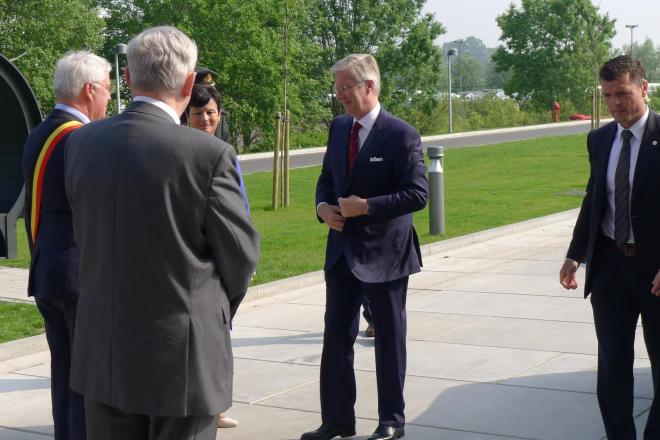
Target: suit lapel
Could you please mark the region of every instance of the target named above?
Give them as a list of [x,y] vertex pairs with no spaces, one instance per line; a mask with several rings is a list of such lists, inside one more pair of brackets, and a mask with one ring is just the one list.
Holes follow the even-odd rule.
[[344,186],[347,178],[348,168],[348,145],[353,118],[347,115],[342,121],[337,121],[337,125],[336,129],[338,130],[337,135],[332,137],[335,141],[334,156],[337,162],[339,172],[339,176],[342,180],[341,188]]
[[654,161],[652,159],[657,152],[660,143],[658,129],[659,128],[656,119],[657,115],[650,110],[641,144],[635,168],[635,174],[633,180],[633,184],[631,200],[634,200],[651,165]]
[[603,192],[603,194],[606,194],[606,185],[607,173],[611,151],[616,135],[618,127],[616,123],[612,123],[609,132],[604,132],[604,139],[607,143],[607,147],[602,150],[606,152],[603,154],[598,171],[599,175],[598,176],[597,181],[601,183],[600,188]]

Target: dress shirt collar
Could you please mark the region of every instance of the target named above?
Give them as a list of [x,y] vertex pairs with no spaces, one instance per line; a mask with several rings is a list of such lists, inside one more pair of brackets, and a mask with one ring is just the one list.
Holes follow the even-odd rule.
[[365,128],[367,133],[370,132],[378,116],[381,109],[380,103],[378,101],[376,106],[368,113],[360,119],[353,118],[354,122],[360,122],[361,127]]
[[[649,109],[647,105],[645,112],[641,118],[634,124],[629,128],[636,140],[641,142],[649,115]],[[617,139],[620,139],[623,131],[626,130],[621,124],[617,124],[618,128],[617,133]]]
[[151,104],[159,108],[167,113],[172,119],[175,123],[180,125],[180,117],[176,113],[174,109],[164,102],[151,97],[145,96],[135,96],[132,101],[137,101],[146,102]]
[[56,103],[54,108],[68,113],[74,116],[78,119],[84,124],[90,123],[89,117],[77,109],[68,105],[60,103]]

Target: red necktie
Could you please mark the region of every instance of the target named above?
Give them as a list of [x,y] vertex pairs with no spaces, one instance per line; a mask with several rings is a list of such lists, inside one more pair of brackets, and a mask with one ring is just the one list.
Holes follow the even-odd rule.
[[359,152],[359,145],[358,132],[362,126],[356,121],[353,125],[350,135],[348,147],[348,166],[349,172],[351,171]]

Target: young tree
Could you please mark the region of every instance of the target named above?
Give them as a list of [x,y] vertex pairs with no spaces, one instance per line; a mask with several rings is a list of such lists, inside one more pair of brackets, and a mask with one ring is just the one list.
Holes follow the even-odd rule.
[[596,85],[598,67],[607,58],[611,39],[614,34],[614,21],[606,14],[602,15],[590,0],[523,0],[520,8],[511,4],[505,13],[497,17],[497,22],[502,32],[500,39],[503,43],[497,49],[493,57],[499,72],[511,71],[511,78],[504,83],[506,94],[516,94],[538,108],[549,108],[554,96],[572,101],[581,111],[590,111],[592,89]]

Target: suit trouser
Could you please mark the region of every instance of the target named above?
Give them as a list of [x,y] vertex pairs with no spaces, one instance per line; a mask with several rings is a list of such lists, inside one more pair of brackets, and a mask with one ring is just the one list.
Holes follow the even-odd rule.
[[[633,372],[635,331],[639,316],[641,315],[644,337],[651,365],[654,392],[654,396],[658,395],[660,380],[660,298],[650,294],[650,281],[640,275],[637,257],[627,257],[613,250],[604,249],[602,245],[597,250],[598,264],[595,268],[594,281],[591,300],[598,343],[598,373],[597,392],[599,404],[608,440],[636,440],[636,435],[633,414],[634,389]],[[660,413],[658,407],[658,399],[654,397],[650,410],[644,434],[645,440],[660,439]]]
[[217,415],[211,415],[180,417],[150,416],[125,412],[117,408],[87,399],[86,400],[87,433],[90,440],[212,440],[216,439],[217,421]]
[[360,304],[364,295],[368,297],[373,313],[375,336],[375,351],[378,399],[379,423],[400,428],[405,425],[403,392],[406,367],[406,313],[405,308],[408,277],[384,283],[365,283],[357,279],[348,268],[343,258],[325,273],[326,294],[325,326],[321,364],[320,385],[322,420],[340,426],[354,427],[355,420],[356,383],[354,369],[354,343],[358,333]]
[[44,320],[46,334],[51,356],[51,387],[52,409],[54,424],[54,436],[56,440],[77,440],[86,438],[85,429],[84,398],[69,388],[71,357],[71,350],[75,325],[77,300],[58,300],[35,298],[37,306]]

